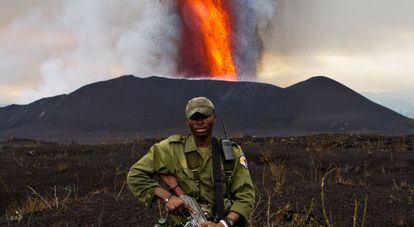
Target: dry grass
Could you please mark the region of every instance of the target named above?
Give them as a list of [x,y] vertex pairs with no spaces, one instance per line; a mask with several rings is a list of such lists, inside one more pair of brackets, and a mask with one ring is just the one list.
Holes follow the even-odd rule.
[[[325,222],[328,227],[333,226],[332,221],[332,216],[328,217],[327,213],[328,213],[326,206],[326,196],[324,190],[325,185],[325,181],[330,174],[334,172],[338,172],[336,168],[335,168],[326,172],[323,176],[321,180],[321,190],[320,194],[321,198],[322,209]],[[357,217],[358,213],[358,209],[360,205],[360,203],[358,199],[354,199],[354,211],[352,219],[353,227],[356,227],[358,218]],[[363,211],[361,225],[357,225],[360,226],[364,226],[366,221],[367,210],[368,202],[368,197],[366,196],[365,198]]]
[[39,194],[36,190],[29,186],[27,186],[31,193],[24,199],[19,201],[15,201],[7,208],[5,212],[7,221],[11,222],[14,221],[20,222],[26,215],[28,218],[28,225],[30,225],[30,219],[34,213],[45,211],[50,211],[56,214],[64,212],[68,209],[68,202],[71,195],[72,191],[69,187],[65,188],[66,195],[63,197],[58,197],[58,190],[55,185],[52,191],[52,195],[43,195]]
[[[47,209],[56,213],[59,213],[64,210],[68,208],[66,203],[72,193],[72,191],[70,187],[66,187],[64,190],[66,191],[66,195],[60,199],[58,195],[57,196],[58,192],[56,185],[53,188],[53,194],[51,195],[43,195],[39,194],[36,190],[29,186],[26,187],[32,192],[32,195],[38,200],[33,200],[30,196],[28,201],[29,201],[28,205],[33,205],[40,204],[37,206],[27,206],[27,208],[31,208],[26,210],[26,214],[28,210],[31,214],[33,212],[42,210]],[[42,201],[39,203],[33,203],[30,201]]]

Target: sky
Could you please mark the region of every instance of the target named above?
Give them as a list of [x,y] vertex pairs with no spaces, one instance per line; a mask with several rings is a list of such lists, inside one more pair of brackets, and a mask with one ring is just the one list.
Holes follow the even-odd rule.
[[[117,1],[103,0],[1,0],[0,5],[0,106],[14,103],[26,104],[41,98],[71,92],[86,84],[127,74],[143,77],[155,75],[170,76],[174,73],[179,35],[176,15],[173,11],[173,0],[121,0]],[[258,61],[258,71],[255,80],[285,87],[314,76],[322,75],[330,77],[377,102],[408,116],[414,117],[414,60],[414,1],[408,0],[311,0],[255,0],[256,8],[252,13],[267,23],[258,23],[260,37],[263,42],[262,56]]]

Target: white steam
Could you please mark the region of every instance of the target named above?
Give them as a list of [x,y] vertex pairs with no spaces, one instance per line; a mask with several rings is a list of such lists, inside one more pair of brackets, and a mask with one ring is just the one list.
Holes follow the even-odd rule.
[[[127,74],[133,74],[138,76],[163,75],[174,75],[177,51],[176,44],[179,38],[177,31],[177,17],[174,11],[172,1],[155,1],[151,0],[139,1],[133,0],[111,1],[90,0],[90,1],[75,0],[63,2],[54,12],[44,12],[34,11],[22,17],[14,19],[12,23],[8,24],[5,28],[15,33],[16,39],[5,40],[11,43],[9,48],[1,47],[0,52],[0,69],[3,75],[7,73],[8,77],[13,77],[16,85],[30,79],[32,83],[20,91],[14,91],[14,102],[25,103],[44,97],[70,92],[86,84]],[[26,35],[30,38],[22,42],[22,35]],[[2,81],[10,78],[0,77]],[[26,78],[29,73],[32,79]],[[25,67],[18,67],[21,63]],[[20,48],[21,43],[25,44]],[[19,44],[16,40],[21,40]]]

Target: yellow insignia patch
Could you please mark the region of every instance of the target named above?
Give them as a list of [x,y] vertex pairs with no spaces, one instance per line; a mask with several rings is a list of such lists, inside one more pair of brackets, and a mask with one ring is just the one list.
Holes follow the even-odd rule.
[[247,161],[247,160],[244,155],[242,156],[241,156],[239,160],[241,165],[245,168],[247,169],[248,168]]

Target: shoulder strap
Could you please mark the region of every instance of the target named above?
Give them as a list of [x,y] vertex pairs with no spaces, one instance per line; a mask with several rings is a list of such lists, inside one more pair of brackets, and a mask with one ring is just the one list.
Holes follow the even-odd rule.
[[[231,200],[232,199],[231,195],[232,175],[235,161],[235,157],[233,151],[233,146],[237,145],[229,140],[222,140],[221,144],[223,153],[222,158],[223,165],[225,174],[225,180],[227,189],[226,192],[226,198]],[[227,151],[227,156],[226,154]]]
[[215,206],[215,212],[216,220],[220,220],[224,219],[224,206],[223,191],[222,187],[221,166],[221,160],[220,162],[221,156],[221,147],[217,138],[213,137],[212,140],[212,145],[213,177],[214,181],[215,201],[216,199]]
[[234,164],[234,160],[228,161],[224,161],[223,159],[223,163],[225,174],[225,179],[227,191],[226,192],[226,198],[228,199],[232,199],[231,196],[231,191],[232,179],[232,175]]
[[[197,151],[193,151],[191,152],[185,153],[185,155],[188,167],[191,171],[192,172],[194,177],[194,181],[197,187],[200,189],[200,182],[199,171],[198,173],[200,166],[200,159],[199,155]],[[199,196],[200,198],[200,195]]]
[[[197,201],[200,197],[201,199],[200,180],[199,172],[200,164],[200,156],[197,151],[191,151],[193,152],[189,152],[185,153],[185,156],[188,169],[193,173],[194,181],[199,190],[199,193],[197,197],[196,196]],[[185,145],[185,144],[186,140],[184,143],[184,147]]]

